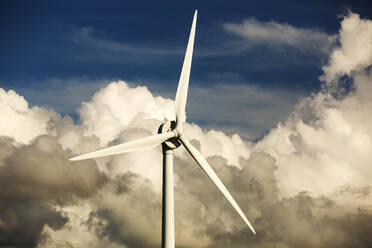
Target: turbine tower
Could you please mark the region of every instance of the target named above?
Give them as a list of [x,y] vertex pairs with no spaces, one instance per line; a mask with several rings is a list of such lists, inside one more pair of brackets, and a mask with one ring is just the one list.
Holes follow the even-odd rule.
[[106,148],[71,158],[70,160],[73,161],[96,158],[135,151],[153,147],[162,143],[163,161],[163,181],[162,192],[163,196],[162,215],[162,248],[174,248],[175,244],[174,229],[174,198],[173,175],[173,150],[182,144],[201,168],[222,193],[255,235],[255,231],[250,223],[234,199],[206,160],[201,154],[186,138],[181,125],[186,121],[186,116],[185,112],[191,66],[197,17],[197,9],[194,16],[188,43],[175,99],[175,107],[176,121],[166,121],[159,127],[158,134]]

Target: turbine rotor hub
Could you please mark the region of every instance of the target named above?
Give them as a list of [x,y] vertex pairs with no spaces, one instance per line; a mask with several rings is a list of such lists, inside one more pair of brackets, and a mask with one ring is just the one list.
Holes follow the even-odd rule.
[[176,122],[174,121],[166,120],[165,122],[161,124],[158,130],[159,135],[161,133],[173,132],[176,134],[175,137],[173,137],[162,143],[163,146],[167,149],[173,150],[180,146],[181,144],[177,138],[179,136],[177,131],[176,128]]

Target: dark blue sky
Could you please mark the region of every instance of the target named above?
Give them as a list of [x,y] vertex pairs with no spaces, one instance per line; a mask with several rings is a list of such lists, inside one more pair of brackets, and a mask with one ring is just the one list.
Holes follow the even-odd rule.
[[[0,87],[7,89],[14,89],[21,94],[33,105],[42,105],[51,107],[60,112],[75,115],[74,110],[82,100],[87,100],[93,92],[111,80],[120,79],[137,84],[144,84],[157,94],[165,95],[171,98],[176,89],[194,9],[198,9],[199,13],[194,56],[190,85],[197,87],[211,87],[216,84],[251,85],[264,91],[277,90],[290,98],[283,108],[283,117],[274,117],[266,127],[257,131],[259,135],[283,118],[299,98],[319,89],[320,83],[317,78],[321,73],[321,66],[327,61],[327,53],[322,51],[322,42],[311,48],[311,40],[303,47],[268,41],[254,41],[240,37],[236,33],[228,32],[224,25],[229,23],[240,24],[247,20],[254,20],[260,24],[272,21],[279,24],[287,24],[301,30],[314,30],[322,34],[331,36],[337,34],[341,16],[349,9],[365,18],[372,18],[372,1],[210,1],[138,1],[0,1]],[[239,129],[239,125],[251,125],[247,122],[212,124],[190,111],[189,118],[193,121],[201,122],[207,127],[217,125]],[[77,84],[85,89],[75,95],[75,100],[62,98]],[[199,104],[195,103],[188,108],[198,108]],[[256,104],[265,106],[265,101]]]

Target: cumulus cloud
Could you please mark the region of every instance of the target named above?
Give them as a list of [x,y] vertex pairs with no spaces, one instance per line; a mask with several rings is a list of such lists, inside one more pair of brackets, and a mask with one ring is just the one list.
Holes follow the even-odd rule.
[[355,13],[349,12],[347,16],[345,16],[341,23],[341,28],[339,34],[339,38],[340,46],[333,50],[330,56],[329,63],[323,67],[324,74],[320,79],[329,82],[330,82],[335,80],[341,76],[345,75],[351,76],[352,72],[370,66],[372,62],[372,21],[367,19],[361,19],[359,15]]
[[368,184],[372,175],[368,172],[371,159],[372,144],[371,140],[372,134],[367,122],[362,121],[362,118],[371,118],[371,104],[363,104],[357,99],[352,98],[339,102],[328,95],[319,94],[307,99],[304,99],[296,111],[287,121],[271,131],[266,137],[257,144],[257,148],[265,150],[277,159],[279,169],[277,174],[282,190],[286,194],[295,194],[300,190],[306,190],[323,194],[328,193],[345,184],[349,184],[358,186]]
[[[42,135],[37,137],[34,141],[27,145],[15,146],[13,145],[10,150],[5,146],[5,149],[9,151],[6,155],[1,158],[0,175],[0,246],[34,247],[41,236],[41,232],[46,224],[53,230],[60,228],[69,220],[53,207],[53,205],[62,205],[70,204],[77,199],[86,198],[93,194],[98,188],[106,182],[107,178],[102,172],[98,171],[96,165],[92,162],[87,162],[76,165],[72,165],[67,159],[71,153],[63,150],[61,146],[54,137]],[[8,138],[5,138],[8,144],[12,144]],[[0,142],[2,144],[1,151],[4,147],[4,142]],[[4,141],[4,136],[0,139]]]
[[[79,110],[83,125],[85,126],[89,135],[96,135],[105,143],[112,140],[116,137],[132,122],[136,122],[136,118],[149,119],[157,119],[161,120],[165,118],[174,119],[174,107],[173,102],[169,99],[165,99],[161,97],[154,97],[146,87],[141,87],[131,88],[126,83],[120,82],[110,84],[95,94],[90,102],[84,102]],[[144,123],[139,127],[144,126]]]
[[[1,142],[0,180],[2,187],[0,191],[1,200],[8,203],[3,206],[4,210],[12,206],[35,204],[35,208],[44,209],[48,216],[56,216],[51,220],[44,220],[31,210],[27,212],[31,217],[40,218],[39,227],[29,232],[24,230],[25,238],[13,240],[21,226],[18,224],[11,228],[11,222],[5,214],[0,217],[3,230],[8,234],[2,238],[6,244],[25,245],[44,247],[51,247],[61,245],[81,246],[90,242],[96,246],[133,247],[135,243],[148,247],[160,242],[161,172],[161,155],[159,147],[136,153],[73,164],[67,160],[71,155],[97,149],[103,146],[119,143],[154,133],[164,118],[174,119],[173,100],[153,96],[146,87],[130,87],[126,82],[114,82],[97,92],[90,101],[83,103],[79,111],[82,121],[76,125],[69,116],[62,117],[53,111],[38,107],[29,108],[26,99],[12,91],[4,92],[12,97],[2,101],[3,105],[12,111],[15,129],[4,132]],[[191,139],[198,139],[202,152],[208,156],[223,154],[233,166],[239,166],[239,157],[249,157],[247,146],[238,135],[228,136],[221,132],[213,131],[206,132],[196,125],[185,125]],[[32,117],[36,109],[40,115],[33,119],[35,126],[44,128],[29,131],[30,138],[23,140],[17,136],[23,125],[16,121]],[[182,231],[184,238],[179,241],[194,246],[201,240],[189,243],[195,230]],[[62,238],[76,233],[87,239],[86,243],[77,238],[67,242]],[[191,159],[185,160],[186,152],[179,151],[180,163],[193,163]],[[139,205],[123,215],[122,207],[129,207],[134,204]],[[13,216],[20,219],[21,213],[12,211]],[[202,234],[204,242],[210,241],[207,234]],[[139,229],[149,230],[141,235],[137,234]],[[143,220],[143,226],[138,226],[140,216]],[[152,209],[150,216],[142,215]],[[55,217],[59,224],[53,223]],[[101,235],[102,239],[93,238]],[[157,210],[154,215],[154,205]],[[149,220],[154,222],[149,226]],[[146,199],[153,200],[146,203]],[[18,106],[17,101],[23,104]]]
[[35,247],[41,238],[40,232],[41,233],[46,224],[51,230],[56,230],[64,226],[67,222],[67,218],[64,218],[60,213],[55,211],[50,207],[44,203],[32,202],[21,203],[11,202],[2,202],[0,205],[1,210],[0,217],[0,246],[5,247]]
[[47,125],[48,121],[59,116],[58,114],[52,110],[36,107],[29,108],[28,103],[24,98],[12,90],[6,91],[0,88],[0,135],[11,137],[15,139],[15,141],[22,143],[29,143],[33,138],[46,133]]
[[[369,169],[372,151],[372,132],[369,124],[372,120],[372,103],[370,94],[366,93],[371,88],[370,66],[365,59],[355,54],[354,61],[346,71],[339,66],[345,58],[334,56],[340,52],[352,49],[361,49],[359,43],[345,42],[345,34],[351,32],[350,25],[354,25],[355,30],[359,30],[351,36],[366,40],[362,37],[370,37],[369,30],[372,24],[369,20],[360,20],[358,15],[350,13],[341,21],[340,40],[340,46],[335,48],[331,55],[328,66],[324,67],[323,79],[327,89],[302,100],[298,107],[285,123],[279,123],[277,128],[273,129],[266,137],[257,144],[257,148],[268,152],[277,159],[279,168],[277,172],[278,180],[285,195],[292,195],[302,189],[320,194],[326,194],[345,184],[356,186],[370,185],[371,174]],[[345,95],[343,99],[333,98],[340,92],[347,93],[338,79],[335,82],[335,76],[339,77],[348,74],[351,70],[355,70],[350,76],[354,90]],[[330,68],[337,68],[338,75],[330,73]]]
[[[371,243],[372,197],[371,193],[372,129],[369,124],[372,120],[372,98],[365,91],[371,87],[371,73],[370,64],[366,63],[349,75],[355,89],[341,98],[336,98],[326,89],[304,99],[285,122],[280,123],[263,138],[256,143],[245,142],[238,134],[229,136],[218,130],[203,130],[195,124],[185,124],[185,134],[205,156],[252,222],[257,232],[255,237],[203,172],[181,147],[175,151],[175,203],[176,245],[183,247],[369,247]],[[155,96],[145,87],[131,87],[124,81],[111,83],[98,91],[89,101],[83,103],[79,109],[80,120],[77,124],[68,116],[63,117],[53,111],[38,107],[28,107],[26,99],[12,91],[0,91],[3,117],[13,124],[13,129],[0,125],[0,246],[23,247],[108,247],[112,248],[135,247],[158,247],[160,243],[161,221],[161,159],[160,147],[128,154],[74,163],[67,161],[70,156],[155,133],[164,117],[173,118],[173,100]],[[25,120],[31,120],[27,139],[22,136]],[[339,84],[333,79],[328,79],[327,84]],[[329,67],[338,64],[330,58]],[[355,15],[349,14],[342,22],[347,21]],[[343,49],[342,41],[337,49]]]
[[237,35],[243,38],[245,42],[250,42],[262,44],[277,45],[283,45],[296,48],[306,52],[324,53],[329,51],[329,50],[334,44],[336,40],[336,36],[327,34],[325,32],[313,29],[295,27],[289,24],[283,23],[278,23],[273,21],[267,22],[262,22],[253,18],[252,18],[239,23],[225,23],[223,26],[226,31]]

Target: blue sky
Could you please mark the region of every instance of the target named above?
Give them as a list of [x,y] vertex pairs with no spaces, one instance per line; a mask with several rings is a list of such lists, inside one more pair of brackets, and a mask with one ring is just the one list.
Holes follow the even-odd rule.
[[[175,93],[194,9],[199,9],[194,58],[192,67],[188,111],[188,118],[207,128],[218,127],[228,132],[238,132],[247,138],[256,138],[264,134],[279,121],[284,120],[300,98],[320,89],[321,66],[326,63],[328,48],[337,43],[332,37],[338,32],[341,15],[350,9],[365,18],[372,18],[372,4],[367,1],[105,1],[1,1],[0,6],[0,88],[14,89],[28,100],[31,105],[42,105],[52,108],[61,113],[72,115],[77,120],[76,109],[82,101],[87,100],[99,88],[114,80],[124,80],[134,85],[145,85],[155,94],[173,98]],[[219,97],[225,97],[224,101],[219,101]]]

